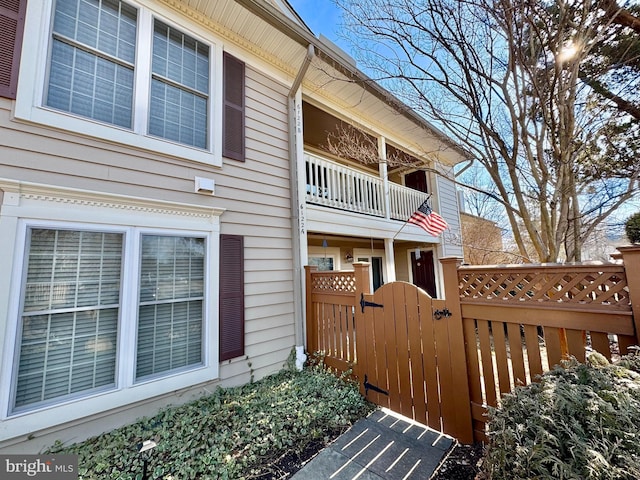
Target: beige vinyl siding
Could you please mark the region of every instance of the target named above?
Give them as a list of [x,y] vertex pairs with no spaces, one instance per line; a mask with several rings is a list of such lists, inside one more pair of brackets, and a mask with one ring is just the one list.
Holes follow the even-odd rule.
[[[245,350],[247,358],[239,358],[228,363],[250,363],[255,378],[280,370],[295,342],[294,321],[289,172],[287,120],[287,88],[247,64],[246,75],[246,162],[238,162],[225,159],[224,169],[228,174],[224,183],[218,182],[220,192],[227,200],[225,213],[222,218],[222,233],[243,235],[245,239]],[[247,370],[239,371],[225,362],[221,366],[221,378],[247,374]]]
[[[287,86],[247,65],[246,72],[246,162],[224,159],[221,168],[105,142],[39,126],[11,121],[11,101],[0,98],[0,178],[57,186],[226,209],[221,218],[221,233],[245,236],[245,356],[221,363],[220,370],[220,386],[238,385],[280,371],[295,343],[294,315],[287,116]],[[210,390],[211,384],[191,387],[173,395],[166,395],[74,422],[74,426],[66,425],[38,433],[38,444],[11,440],[12,447],[18,451],[37,450],[56,439],[84,438],[150,413],[149,409],[187,401]],[[215,197],[193,193],[195,175],[215,179]],[[219,308],[215,298],[211,308]],[[0,441],[0,452],[7,446]]]
[[452,256],[463,257],[463,252],[461,242],[461,236],[460,219],[458,207],[458,198],[454,182],[442,175],[436,175],[438,200],[437,212],[445,219],[450,228],[443,233],[442,257]]

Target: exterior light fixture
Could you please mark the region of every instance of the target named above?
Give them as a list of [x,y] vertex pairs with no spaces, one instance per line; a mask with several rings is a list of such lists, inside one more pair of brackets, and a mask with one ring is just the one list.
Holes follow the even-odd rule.
[[146,440],[137,444],[137,448],[143,462],[142,480],[148,480],[148,476],[147,471],[150,451],[157,446],[156,442],[152,440]]

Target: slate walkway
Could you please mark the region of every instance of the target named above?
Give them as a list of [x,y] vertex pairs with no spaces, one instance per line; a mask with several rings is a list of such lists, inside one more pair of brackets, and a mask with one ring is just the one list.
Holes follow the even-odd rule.
[[449,449],[453,446],[454,440],[450,437],[384,409],[374,411],[368,418],[358,421],[347,431],[322,451],[292,477],[292,480],[370,480],[391,479],[396,480],[415,479],[429,479]]

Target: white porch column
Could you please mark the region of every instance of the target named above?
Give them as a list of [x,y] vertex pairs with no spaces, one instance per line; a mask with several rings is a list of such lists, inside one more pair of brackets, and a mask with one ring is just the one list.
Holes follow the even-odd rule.
[[387,277],[386,282],[391,282],[396,281],[395,263],[394,248],[394,240],[391,238],[385,238],[384,241],[385,251],[386,267]]
[[[389,184],[386,151],[386,138],[381,135],[378,139],[378,151],[380,160],[379,165],[379,174],[383,183],[385,219],[390,219],[391,208],[390,195],[390,188]],[[393,238],[384,238],[385,254],[385,270],[388,278],[384,282],[391,282],[396,281],[395,261],[394,250],[394,243]]]

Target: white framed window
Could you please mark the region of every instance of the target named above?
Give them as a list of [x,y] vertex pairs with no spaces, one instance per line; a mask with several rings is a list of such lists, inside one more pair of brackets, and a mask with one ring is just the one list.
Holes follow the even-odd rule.
[[19,348],[17,366],[13,381],[14,389],[13,411],[104,388],[114,387],[116,383],[116,369],[121,280],[124,243],[122,233],[84,230],[68,230],[48,228],[28,228],[25,261],[26,272],[22,289]]
[[[121,387],[204,365],[203,343],[207,236],[177,235],[173,232],[149,233],[136,227],[130,227],[121,232],[88,229],[84,226],[33,226],[27,221],[24,283],[22,289],[16,369],[12,382],[14,395],[11,411],[16,412],[92,394],[97,391],[118,388],[118,368],[135,368],[134,378],[124,378]],[[128,327],[135,332],[135,342],[121,336],[119,325],[124,320],[134,324]],[[122,288],[137,293],[135,301],[127,301],[122,294]]]
[[187,237],[168,235],[157,235],[143,234],[141,238],[136,354],[136,380],[159,375],[178,369],[203,364],[202,340],[205,281],[205,261],[206,239],[201,237]]
[[340,263],[340,249],[336,247],[317,247],[311,246],[308,250],[308,265],[317,266],[319,271],[329,271],[338,270],[341,268]]
[[218,378],[219,372],[218,319],[220,224],[221,209],[114,195],[82,192],[54,187],[0,181],[4,196],[0,216],[0,248],[14,253],[0,259],[0,283],[10,287],[0,293],[0,327],[5,333],[4,342],[0,344],[0,383],[7,386],[0,390],[0,418],[6,438],[28,434],[34,426],[46,428],[186,388]]
[[15,118],[150,150],[218,166],[222,166],[222,48],[210,34],[197,26],[177,23],[175,13],[163,6],[143,0],[43,0],[27,5],[26,30],[35,33],[25,36],[23,49],[34,53],[23,56],[15,110]]

